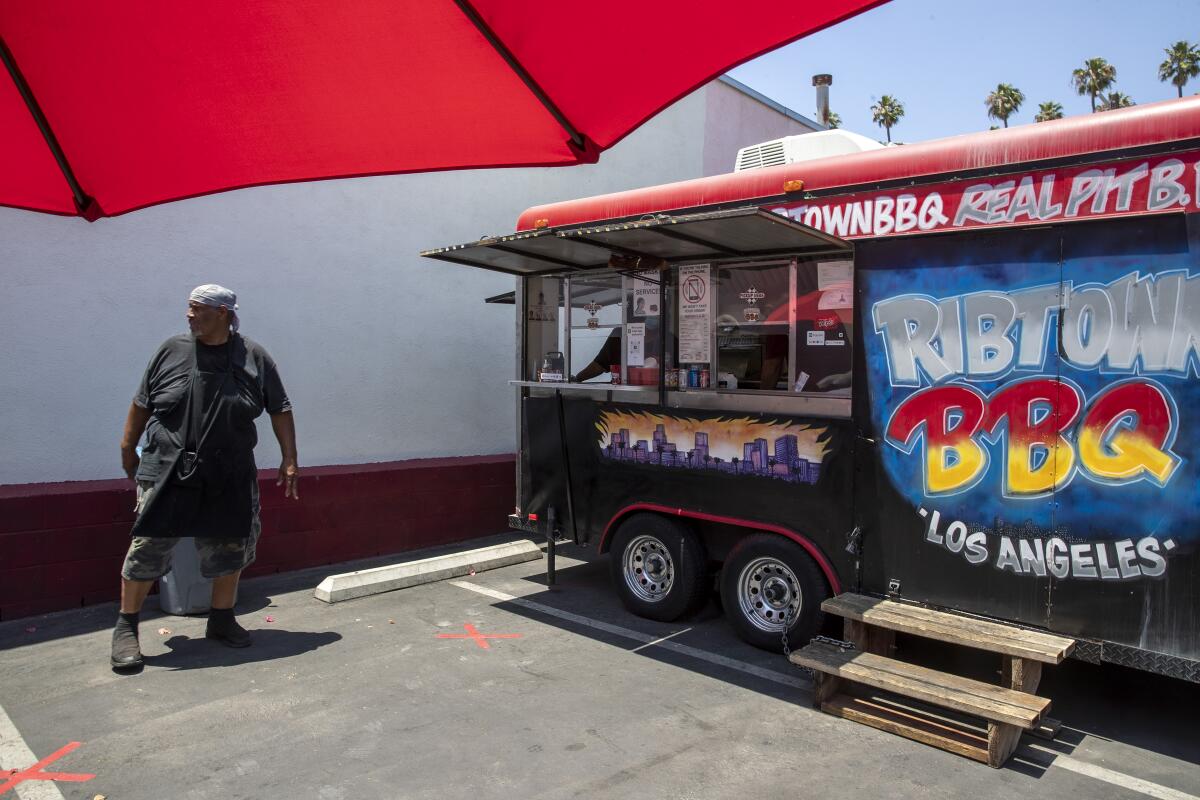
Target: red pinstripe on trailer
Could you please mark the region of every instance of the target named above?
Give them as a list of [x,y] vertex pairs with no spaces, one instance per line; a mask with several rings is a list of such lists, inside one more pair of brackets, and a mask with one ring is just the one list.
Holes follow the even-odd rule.
[[831,564],[821,551],[806,537],[787,528],[777,525],[724,516],[648,503],[636,503],[624,507],[615,514],[606,526],[599,544],[599,552],[606,552],[610,535],[618,521],[636,511],[649,511],[663,514],[726,524],[778,534],[799,544],[816,562],[822,571],[834,595],[838,594],[842,591],[840,582]]

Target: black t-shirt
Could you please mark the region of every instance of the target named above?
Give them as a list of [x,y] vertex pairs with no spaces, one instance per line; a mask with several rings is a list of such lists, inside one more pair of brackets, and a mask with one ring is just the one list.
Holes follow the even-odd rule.
[[152,412],[138,478],[152,480],[157,476],[161,462],[174,457],[183,447],[187,434],[187,397],[191,381],[193,347],[195,349],[199,378],[197,415],[204,448],[220,448],[249,456],[257,443],[257,431],[254,421],[264,410],[272,414],[290,411],[291,406],[273,359],[260,345],[239,334],[232,334],[228,344],[213,346],[198,343],[189,333],[167,339],[150,360],[133,402]]

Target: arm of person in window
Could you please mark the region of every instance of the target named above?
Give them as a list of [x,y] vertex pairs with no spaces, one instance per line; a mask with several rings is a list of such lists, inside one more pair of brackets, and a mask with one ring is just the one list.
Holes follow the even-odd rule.
[[583,382],[610,371],[611,365],[620,363],[621,357],[621,338],[619,327],[611,332],[596,357],[572,379],[577,382]]
[[826,376],[816,382],[817,389],[821,391],[828,391],[836,389],[850,387],[852,378],[852,373],[848,370],[847,372],[837,373]]

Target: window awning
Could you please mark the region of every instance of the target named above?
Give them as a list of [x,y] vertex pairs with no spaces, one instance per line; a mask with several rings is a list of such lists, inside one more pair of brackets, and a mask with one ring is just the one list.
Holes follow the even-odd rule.
[[566,240],[551,230],[539,230],[498,237],[488,237],[475,242],[423,251],[419,255],[449,262],[517,275],[534,275],[587,269],[604,266],[610,257],[609,250],[582,242]]
[[642,220],[559,230],[543,230],[482,239],[476,242],[424,251],[421,256],[517,275],[538,275],[606,267],[612,255],[660,258],[672,262],[694,262],[849,252],[852,246],[844,240],[755,206],[735,209],[675,216],[659,215]]

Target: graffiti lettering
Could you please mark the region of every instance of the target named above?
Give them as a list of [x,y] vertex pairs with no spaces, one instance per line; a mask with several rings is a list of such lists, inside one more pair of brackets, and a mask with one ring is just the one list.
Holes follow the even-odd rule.
[[1072,367],[1118,372],[1166,373],[1180,376],[1200,372],[1200,276],[1176,271],[1145,276],[1133,272],[1105,285],[1046,284],[1015,292],[985,291],[938,300],[921,295],[904,295],[877,302],[871,311],[875,330],[883,339],[892,386],[920,386],[922,376],[934,384],[957,378],[983,380],[999,378],[1015,369],[1040,370],[1054,321],[1061,321],[1063,359]]
[[921,444],[926,496],[952,495],[976,486],[988,469],[989,454],[984,441],[995,443],[1004,455],[1003,492],[1007,497],[1030,498],[1044,495],[1069,483],[1077,472],[1100,483],[1127,483],[1144,479],[1165,486],[1181,462],[1170,449],[1174,436],[1174,411],[1165,390],[1150,380],[1137,379],[1109,386],[1094,397],[1080,419],[1084,404],[1082,392],[1070,382],[1060,378],[1038,378],[1006,384],[989,398],[975,387],[958,384],[931,387],[914,393],[899,404],[886,428],[887,443],[909,454]]
[[812,199],[790,205],[771,207],[772,211],[844,238],[881,237],[939,230],[1020,225],[1094,217],[1121,216],[1182,208],[1188,210],[1200,209],[1200,190],[1189,191],[1184,178],[1190,166],[1200,181],[1200,153],[1193,151],[1172,158],[1117,163],[1095,167],[1035,171],[994,182],[966,184],[942,184],[915,190]]
[[1173,425],[1174,414],[1167,396],[1161,387],[1147,382],[1133,381],[1112,386],[1096,398],[1089,409],[1079,432],[1080,458],[1092,474],[1109,481],[1125,482],[1146,478],[1165,486],[1180,461],[1168,448],[1174,436]]
[[1082,404],[1081,393],[1069,384],[1058,380],[1038,378],[1009,384],[997,392],[989,403],[982,429],[996,437],[1002,426],[1007,426],[1008,445],[1005,451],[1005,493],[1014,496],[1035,496],[1050,492],[1070,479],[1075,462],[1075,454],[1070,441],[1062,435],[1076,423]]
[[975,438],[985,417],[986,406],[982,394],[971,387],[950,385],[917,392],[898,407],[887,428],[887,438],[890,443],[910,454],[918,439],[924,439],[926,494],[946,494],[970,488],[981,478],[987,467],[987,452]]
[[996,569],[1020,575],[1051,576],[1059,579],[1080,578],[1110,581],[1162,576],[1166,570],[1166,555],[1177,546],[1173,538],[1161,540],[1152,536],[1108,542],[1074,542],[1060,536],[1042,537],[1018,537],[1006,535],[990,535],[981,526],[970,526],[961,520],[952,520],[942,528],[943,516],[940,511],[920,507],[917,513],[927,521],[925,541],[962,556],[969,564],[978,565],[990,561]]

